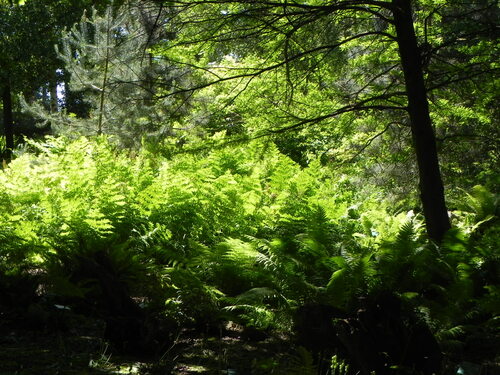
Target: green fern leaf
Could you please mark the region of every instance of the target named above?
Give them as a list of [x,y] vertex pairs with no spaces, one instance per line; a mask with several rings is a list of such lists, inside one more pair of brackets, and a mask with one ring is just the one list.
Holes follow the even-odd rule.
[[290,369],[288,370],[288,374],[293,375],[318,375],[318,369],[314,362],[313,356],[308,350],[303,347],[298,347],[296,351],[296,355],[292,356],[290,363]]

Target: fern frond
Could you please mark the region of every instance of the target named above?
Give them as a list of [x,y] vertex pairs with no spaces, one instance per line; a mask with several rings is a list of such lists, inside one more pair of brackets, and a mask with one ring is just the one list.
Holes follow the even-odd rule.
[[242,303],[245,304],[263,304],[267,302],[274,302],[280,304],[286,303],[286,299],[279,293],[275,290],[271,288],[267,287],[261,287],[257,288],[253,288],[241,294],[234,298],[234,301],[238,304]]
[[288,370],[288,374],[293,375],[318,375],[318,369],[314,361],[312,353],[303,347],[297,347],[295,355],[291,357],[290,362],[290,367]]
[[455,326],[453,327],[439,330],[435,335],[436,339],[440,345],[442,349],[448,352],[456,352],[461,350],[466,345],[462,339],[464,334],[465,334],[465,330],[463,326]]
[[273,326],[275,322],[275,313],[266,306],[250,304],[238,304],[234,305],[230,305],[223,308],[223,310],[234,313],[240,318],[244,320],[248,325],[256,327],[260,329],[266,329]]
[[489,217],[495,216],[498,212],[498,204],[499,198],[489,191],[484,187],[480,185],[476,185],[471,189],[471,193],[466,193],[467,199],[465,203],[465,207],[476,215],[476,221],[483,221]]
[[336,355],[333,355],[331,359],[331,375],[348,375],[349,373],[349,364],[347,364],[344,360],[340,358]]
[[259,253],[255,247],[254,244],[237,239],[233,238],[227,238],[222,245],[221,243],[219,246],[224,246],[227,250],[222,257],[234,263],[242,265],[245,264],[252,264],[256,262]]
[[395,249],[401,252],[405,252],[411,254],[415,246],[415,237],[416,233],[415,229],[415,225],[413,221],[408,221],[402,225],[396,237],[396,240],[393,245],[394,249]]

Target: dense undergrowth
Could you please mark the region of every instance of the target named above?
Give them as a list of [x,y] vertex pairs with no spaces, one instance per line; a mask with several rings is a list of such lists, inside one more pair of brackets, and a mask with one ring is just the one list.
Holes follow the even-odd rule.
[[[498,197],[479,185],[462,195],[453,213],[454,226],[440,246],[426,240],[420,215],[410,210],[394,211],[381,195],[361,196],[346,178],[314,161],[305,169],[278,152],[272,143],[261,142],[206,151],[197,155],[187,153],[167,158],[146,150],[132,154],[116,150],[105,138],[69,140],[62,138],[48,138],[40,142],[30,141],[27,149],[0,172],[0,309],[23,308],[25,312],[43,304],[62,306],[106,321],[106,337],[118,351],[162,355],[175,341],[175,335],[188,326],[205,333],[227,321],[235,321],[256,332],[290,332],[298,350],[292,370],[268,369],[269,373],[400,373],[411,374],[453,373],[459,363],[466,361],[485,366],[497,362],[500,263],[498,251]],[[55,329],[47,320],[39,319],[40,328]]]

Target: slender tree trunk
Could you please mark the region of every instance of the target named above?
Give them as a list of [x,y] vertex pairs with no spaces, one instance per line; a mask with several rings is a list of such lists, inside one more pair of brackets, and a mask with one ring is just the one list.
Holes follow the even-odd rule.
[[12,151],[14,147],[13,126],[12,104],[11,95],[11,88],[9,83],[7,82],[3,88],[2,93],[3,115],[4,134],[6,141],[6,149],[4,157],[7,161],[10,161],[12,155]]
[[55,81],[50,83],[50,109],[51,113],[53,113],[58,112],[59,108],[58,98],[57,93],[57,81]]
[[103,119],[104,107],[105,95],[107,87],[108,74],[110,55],[110,38],[111,28],[110,23],[111,13],[107,14],[108,22],[107,20],[106,50],[105,63],[103,79],[101,94],[100,99],[99,112],[98,125],[98,129],[97,134],[101,136],[102,132]]
[[439,165],[435,135],[430,117],[420,53],[413,25],[411,5],[411,0],[392,0],[396,32],[400,57],[404,74],[408,103],[408,109],[411,125],[412,136],[418,164],[420,194],[427,230],[429,237],[439,243],[446,232],[451,227],[445,202],[444,191]]

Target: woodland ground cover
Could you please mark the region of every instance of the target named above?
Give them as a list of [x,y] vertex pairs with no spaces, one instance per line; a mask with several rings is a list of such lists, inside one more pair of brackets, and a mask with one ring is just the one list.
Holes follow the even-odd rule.
[[[426,240],[420,215],[410,210],[394,209],[379,196],[358,195],[351,182],[315,161],[304,168],[279,152],[273,142],[257,141],[249,144],[166,157],[146,150],[132,153],[118,149],[104,137],[70,139],[49,137],[42,141],[29,141],[27,149],[0,172],[1,222],[0,229],[2,314],[46,334],[94,325],[89,331],[109,343],[111,351],[159,358],[181,346],[182,339],[199,337],[248,337],[254,341],[286,334],[273,344],[274,351],[284,339],[289,348],[272,354],[275,360],[255,353],[253,362],[239,358],[239,368],[256,373],[324,373],[341,370],[346,362],[356,371],[430,373],[439,370],[451,373],[464,361],[486,366],[497,366],[499,280],[497,247],[498,233],[498,198],[479,185],[462,195],[460,209],[453,212],[455,226],[440,246]],[[172,355],[167,366],[163,361],[163,371],[176,365]],[[226,326],[231,320],[239,333]]]
[[498,32],[499,10],[496,1],[362,0],[140,0],[0,0],[0,86],[3,135],[0,139],[0,374],[156,373],[374,375],[491,374],[499,371],[499,221]]

